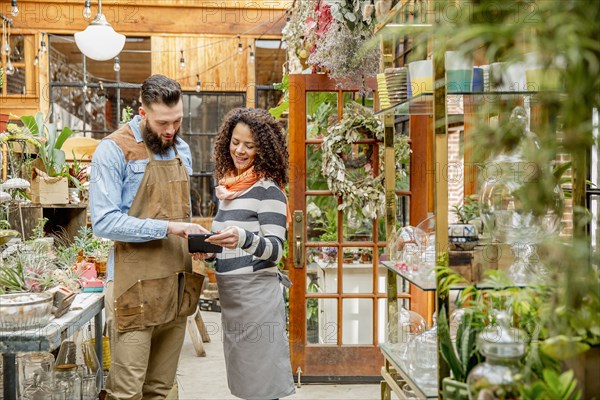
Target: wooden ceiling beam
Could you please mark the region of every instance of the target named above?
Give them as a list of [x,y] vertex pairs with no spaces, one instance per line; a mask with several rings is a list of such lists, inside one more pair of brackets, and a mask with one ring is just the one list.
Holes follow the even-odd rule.
[[[179,0],[164,1],[150,0],[120,1],[111,1],[103,0],[103,13],[116,31],[129,36],[148,36],[154,34],[221,34],[228,35],[249,32],[243,36],[256,37],[262,35],[279,36],[286,21],[282,15],[292,2],[287,1],[250,1],[242,0],[200,1],[196,2]],[[85,29],[90,21],[83,18],[83,0],[41,0],[35,1],[19,0],[20,15],[13,18],[14,29],[34,29],[55,33],[72,33]],[[0,11],[6,15],[10,15],[10,2],[3,2]],[[97,3],[93,0],[92,15],[96,12]]]

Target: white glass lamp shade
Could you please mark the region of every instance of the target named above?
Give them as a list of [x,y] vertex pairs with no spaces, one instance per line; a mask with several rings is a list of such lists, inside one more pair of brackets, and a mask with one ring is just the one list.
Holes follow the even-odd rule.
[[84,31],[75,33],[75,39],[77,46],[84,55],[91,59],[99,61],[104,61],[112,59],[118,55],[122,50],[124,46],[126,38],[125,36],[116,32],[108,23],[102,14],[98,14],[95,19]]

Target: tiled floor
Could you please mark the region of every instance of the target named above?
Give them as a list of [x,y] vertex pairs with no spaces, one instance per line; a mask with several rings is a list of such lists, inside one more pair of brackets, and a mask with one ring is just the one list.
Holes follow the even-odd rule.
[[[197,357],[190,338],[187,334],[180,359],[177,378],[180,400],[212,400],[237,399],[230,394],[227,384],[222,344],[220,336],[220,313],[210,312],[201,312],[211,339],[211,343],[204,343],[206,357]],[[378,400],[380,396],[379,384],[328,385],[304,384],[299,388],[295,389],[297,393],[285,399],[306,400],[350,400],[354,399],[367,400]]]

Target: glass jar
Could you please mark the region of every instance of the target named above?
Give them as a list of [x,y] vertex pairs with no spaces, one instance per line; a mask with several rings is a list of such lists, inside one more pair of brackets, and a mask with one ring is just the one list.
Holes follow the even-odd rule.
[[42,392],[41,388],[48,388],[52,386],[52,371],[54,364],[54,356],[48,352],[34,352],[30,353],[26,353],[17,359],[19,366],[19,389],[24,397],[26,392],[33,399],[33,394],[40,389],[39,391]]
[[526,352],[527,336],[522,330],[510,327],[508,316],[504,313],[498,316],[498,324],[483,331],[478,338],[479,351],[484,355],[485,361],[472,369],[467,378],[467,382],[469,393],[469,399],[474,400],[482,399],[497,400],[504,400],[521,399],[519,388],[523,378],[520,360]]
[[409,348],[409,364],[415,381],[423,390],[437,390],[437,357],[438,353],[437,340],[437,326],[434,319],[434,324],[431,328],[420,334],[415,336]]
[[55,366],[54,379],[56,389],[60,390],[64,392],[64,398],[67,400],[81,400],[81,388],[82,384],[81,377],[78,371],[78,366],[75,364],[63,364]]
[[[480,199],[482,221],[486,228],[497,241],[511,244],[515,259],[508,271],[509,276],[515,284],[527,284],[535,280],[543,280],[547,272],[537,256],[536,245],[559,229],[564,201],[564,196],[560,187],[555,181],[551,169],[537,159],[541,147],[536,135],[527,129],[528,119],[526,111],[520,105],[511,112],[510,123],[504,134],[516,143],[513,149],[505,151],[486,163],[483,173],[484,181]],[[541,186],[552,188],[551,192],[541,191]]]

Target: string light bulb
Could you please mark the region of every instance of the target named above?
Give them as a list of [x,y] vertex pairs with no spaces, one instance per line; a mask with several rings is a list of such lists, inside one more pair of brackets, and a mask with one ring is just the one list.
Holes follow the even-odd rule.
[[197,76],[196,93],[197,92],[199,93],[201,90],[201,84],[199,74],[195,75]]
[[180,70],[185,70],[185,63],[184,52],[185,51],[181,50],[180,66]]
[[8,56],[10,55],[10,51],[11,49],[7,38],[5,38],[2,47],[2,54]]
[[47,51],[47,47],[45,41],[45,32],[42,32],[42,37],[40,45],[40,52],[41,54],[45,54]]
[[33,61],[34,66],[38,66],[39,62],[39,48],[34,59],[34,63]]
[[11,3],[11,12],[12,16],[17,17],[19,13],[19,9],[17,4],[17,0],[12,0]]
[[86,19],[90,19],[92,14],[91,7],[91,0],[86,0],[84,5],[83,16]]
[[119,57],[118,56],[114,58],[114,63],[113,68],[115,72],[121,71],[119,70],[121,69]]
[[9,75],[13,75],[15,73],[15,69],[9,57],[6,67],[5,74],[11,76]]
[[238,53],[240,53],[240,55],[243,51],[243,44],[242,44],[240,35],[237,35],[238,39]]
[[255,61],[255,53],[252,47],[253,46],[249,46],[250,51],[249,52],[249,61],[250,63],[254,63]]

